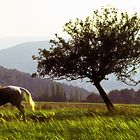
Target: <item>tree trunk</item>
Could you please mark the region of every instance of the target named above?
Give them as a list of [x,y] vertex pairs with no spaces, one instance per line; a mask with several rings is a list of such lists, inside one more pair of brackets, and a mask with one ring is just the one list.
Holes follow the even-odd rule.
[[110,112],[116,111],[115,110],[115,109],[113,105],[108,97],[106,93],[100,84],[101,83],[94,83],[95,87],[97,88],[99,92],[107,107]]

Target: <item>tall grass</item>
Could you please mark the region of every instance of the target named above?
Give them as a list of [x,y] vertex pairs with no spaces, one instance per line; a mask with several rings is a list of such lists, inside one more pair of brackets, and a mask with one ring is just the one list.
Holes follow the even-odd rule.
[[114,113],[109,113],[104,105],[96,104],[85,104],[51,103],[38,103],[36,107],[36,112],[32,113],[29,109],[26,110],[27,122],[22,122],[18,117],[18,112],[15,108],[7,107],[1,107],[0,111],[3,115],[0,122],[0,140],[95,140],[138,140],[140,136],[140,105],[115,105],[117,111]]

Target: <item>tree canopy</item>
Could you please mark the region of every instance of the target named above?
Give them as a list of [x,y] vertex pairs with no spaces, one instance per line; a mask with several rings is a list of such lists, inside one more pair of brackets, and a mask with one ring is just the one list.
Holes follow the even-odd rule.
[[111,103],[106,95],[106,94],[100,84],[101,81],[105,79],[107,75],[114,73],[117,79],[128,84],[136,84],[140,81],[134,81],[133,76],[136,72],[137,68],[139,68],[140,58],[140,19],[138,14],[136,13],[130,16],[127,12],[123,13],[114,8],[101,8],[103,9],[94,11],[92,15],[87,17],[83,20],[77,18],[74,22],[70,21],[64,25],[64,31],[68,33],[70,39],[66,39],[59,37],[56,33],[56,39],[50,41],[53,46],[48,50],[44,49],[40,49],[39,56],[33,56],[33,60],[34,59],[38,61],[37,75],[42,76],[47,76],[53,79],[60,79],[75,80],[81,78],[89,78],[90,82],[94,84],[98,90],[110,110]]

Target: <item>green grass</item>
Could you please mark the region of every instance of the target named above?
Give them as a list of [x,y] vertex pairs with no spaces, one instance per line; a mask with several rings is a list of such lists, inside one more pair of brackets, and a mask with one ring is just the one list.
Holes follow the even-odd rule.
[[26,110],[27,122],[24,122],[18,119],[18,110],[14,108],[9,106],[0,108],[0,113],[3,113],[3,117],[0,120],[0,140],[95,140],[135,140],[139,139],[140,135],[140,105],[115,105],[117,111],[114,113],[109,113],[104,105],[100,104],[94,104],[62,103],[37,103],[35,113],[33,113],[27,108]]

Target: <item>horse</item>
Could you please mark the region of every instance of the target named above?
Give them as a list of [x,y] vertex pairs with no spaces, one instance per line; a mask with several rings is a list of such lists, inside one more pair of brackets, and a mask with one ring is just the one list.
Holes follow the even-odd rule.
[[31,105],[33,112],[34,110],[34,104],[35,106],[33,99],[32,101],[31,93],[26,89],[22,87],[14,86],[3,86],[5,87],[0,87],[0,106],[1,106],[7,103],[11,103],[13,105],[19,110],[21,115],[22,115],[24,121],[26,121],[26,119],[24,107],[21,103],[23,99],[23,96],[26,100]]

